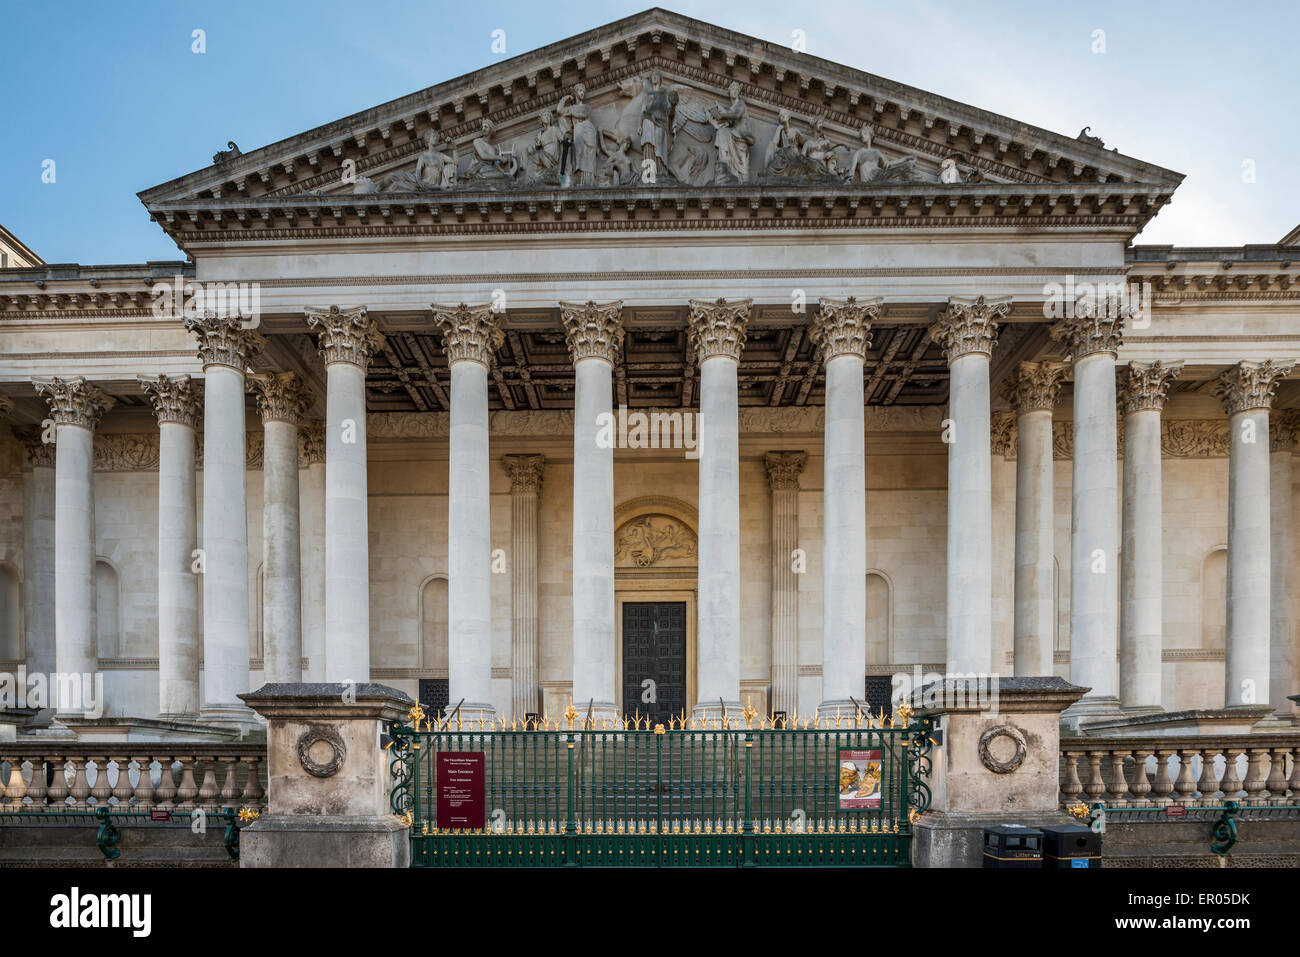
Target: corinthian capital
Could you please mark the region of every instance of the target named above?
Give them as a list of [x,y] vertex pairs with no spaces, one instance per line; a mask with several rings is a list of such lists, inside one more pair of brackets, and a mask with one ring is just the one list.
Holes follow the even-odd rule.
[[587,358],[600,358],[614,364],[622,348],[624,333],[621,323],[622,300],[600,304],[589,301],[583,304],[560,302],[561,312],[567,342],[573,364]]
[[1132,362],[1121,378],[1121,410],[1124,415],[1147,410],[1162,411],[1171,382],[1180,374],[1183,365],[1181,361],[1165,364],[1158,360],[1152,363]]
[[720,298],[716,300],[690,300],[690,315],[688,327],[688,334],[696,349],[698,361],[702,364],[706,359],[718,356],[725,356],[739,361],[746,337],[746,327],[752,300],[748,299],[730,301]]
[[32,380],[37,392],[45,397],[53,419],[56,425],[74,425],[94,430],[105,411],[113,405],[114,400],[83,377],[78,376],[65,379],[58,377],[37,377]]
[[1053,411],[1067,370],[1063,364],[1048,362],[1022,362],[1004,385],[1003,393],[1018,414],[1038,411]]
[[823,363],[841,355],[855,355],[864,359],[871,342],[871,323],[878,316],[882,299],[878,298],[858,300],[853,296],[843,300],[822,297],[819,302],[819,311],[810,324],[809,334],[820,353]]
[[771,490],[799,490],[799,477],[807,464],[807,453],[802,451],[775,451],[766,453],[764,462]]
[[188,375],[169,377],[165,375],[139,376],[138,382],[151,401],[158,424],[175,423],[197,429],[202,411],[202,403],[200,393]]
[[449,365],[462,360],[473,361],[490,368],[492,357],[504,342],[504,332],[499,323],[497,314],[491,304],[471,305],[461,303],[456,306],[431,305],[436,324],[443,337],[443,344]]
[[511,493],[539,493],[542,484],[545,461],[544,456],[535,454],[514,454],[502,456],[501,463],[511,481]]
[[376,322],[368,317],[366,307],[360,306],[342,311],[337,305],[331,305],[327,310],[310,308],[305,311],[307,322],[317,332],[319,352],[326,367],[335,363],[350,363],[366,371],[370,358],[384,345],[385,337],[378,331]]
[[952,297],[932,331],[932,338],[944,348],[946,359],[950,365],[959,357],[970,354],[991,355],[997,340],[997,321],[1008,315],[1011,309],[1011,300],[1007,298],[988,299],[982,295],[973,299]]
[[1217,380],[1216,393],[1222,397],[1227,414],[1231,416],[1240,412],[1259,409],[1267,410],[1271,408],[1278,381],[1290,373],[1295,363],[1266,360],[1262,362],[1244,361],[1222,373]]
[[205,367],[212,365],[223,365],[233,368],[242,373],[247,369],[251,358],[265,346],[265,337],[243,326],[239,317],[222,317],[207,316],[186,318],[184,327],[197,337],[199,345],[198,355]]
[[1050,329],[1051,338],[1066,344],[1069,350],[1069,361],[1076,362],[1089,355],[1101,353],[1117,354],[1122,342],[1123,323],[1131,314],[1132,310],[1127,304],[1116,298],[1099,299],[1089,298],[1079,300],[1074,307],[1074,316],[1062,320]]
[[16,436],[24,445],[27,466],[33,468],[40,467],[55,468],[55,442],[47,441],[47,437],[43,429],[34,427],[13,430]]
[[311,396],[299,377],[292,372],[254,374],[249,376],[251,388],[254,392],[263,423],[279,421],[299,426],[304,413],[311,403]]
[[311,465],[324,463],[326,452],[325,424],[317,420],[300,424],[299,437],[299,468],[305,468]]

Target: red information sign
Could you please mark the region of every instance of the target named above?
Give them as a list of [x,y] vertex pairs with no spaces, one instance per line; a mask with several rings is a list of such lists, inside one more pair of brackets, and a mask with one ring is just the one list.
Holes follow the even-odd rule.
[[1167,805],[1165,808],[1166,817],[1186,817],[1186,807],[1178,805]]
[[844,810],[875,810],[881,808],[881,788],[882,764],[880,750],[860,750],[840,749],[838,779],[839,809]]
[[482,829],[485,825],[485,756],[483,752],[438,752],[436,770],[437,789],[436,804],[437,827],[441,830],[452,829]]
[[166,822],[171,820],[170,811],[158,809],[150,809],[150,820],[156,822]]

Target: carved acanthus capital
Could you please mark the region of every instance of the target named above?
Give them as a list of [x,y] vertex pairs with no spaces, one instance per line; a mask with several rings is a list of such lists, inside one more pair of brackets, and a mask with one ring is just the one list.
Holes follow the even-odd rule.
[[764,463],[771,490],[799,490],[799,477],[807,464],[808,454],[803,451],[775,451],[766,453]]
[[1273,410],[1270,416],[1270,451],[1289,451],[1295,448],[1300,431],[1300,410],[1294,409]]
[[1162,411],[1172,382],[1181,371],[1183,363],[1179,361],[1166,364],[1158,360],[1150,363],[1132,362],[1121,376],[1121,387],[1120,394],[1121,410],[1124,415],[1142,411]]
[[1068,361],[1075,362],[1089,355],[1101,353],[1117,354],[1122,342],[1123,323],[1131,316],[1131,307],[1117,298],[1101,299],[1081,299],[1075,304],[1074,315],[1062,320],[1051,328],[1050,333],[1053,340],[1065,343],[1069,349]]
[[988,299],[981,295],[973,299],[952,297],[932,330],[932,338],[944,348],[946,360],[950,364],[961,356],[973,354],[991,356],[997,341],[997,321],[1009,314],[1012,302],[1008,297]]
[[384,346],[385,338],[378,330],[376,322],[369,317],[365,305],[343,310],[334,304],[327,309],[305,309],[307,323],[317,332],[319,353],[326,366],[336,363],[347,363],[358,366],[365,371],[372,356]]
[[458,361],[473,361],[490,368],[493,356],[503,343],[505,336],[499,321],[499,315],[492,304],[470,305],[462,303],[456,306],[431,305],[436,324],[443,337],[443,345],[450,365]]
[[544,456],[536,454],[514,454],[502,456],[501,463],[511,481],[511,494],[529,493],[536,494],[540,492],[543,479],[545,460]]
[[23,444],[26,455],[26,463],[29,468],[43,467],[48,468],[54,468],[56,447],[54,441],[47,441],[48,437],[43,429],[35,427],[14,430],[16,436]]
[[244,326],[239,317],[224,317],[207,316],[185,318],[185,328],[197,337],[199,348],[198,355],[205,368],[212,365],[222,365],[230,367],[242,373],[246,371],[253,356],[262,350],[267,342],[265,337]]
[[1018,426],[1016,414],[1008,412],[996,412],[991,415],[990,443],[992,453],[1001,455],[1008,460],[1016,458],[1017,454],[1018,432]]
[[746,327],[752,299],[734,300],[730,301],[720,298],[716,300],[690,300],[690,316],[688,326],[688,334],[696,352],[699,364],[712,357],[724,356],[739,361],[746,337]]
[[197,429],[202,415],[202,399],[198,388],[188,375],[173,376],[157,375],[153,376],[139,376],[138,381],[144,391],[148,395],[158,423],[174,423]]
[[92,430],[96,428],[102,416],[113,404],[114,400],[83,377],[77,376],[65,379],[58,377],[37,377],[32,380],[38,394],[44,396],[56,425],[76,425]]
[[1294,362],[1276,362],[1270,359],[1262,362],[1244,361],[1222,373],[1217,380],[1216,392],[1223,400],[1226,412],[1229,416],[1245,411],[1271,408],[1278,382],[1290,373]]
[[319,420],[300,424],[299,435],[299,467],[303,468],[324,462],[326,453],[325,424]]
[[302,381],[294,372],[287,371],[278,373],[259,373],[249,375],[250,390],[254,392],[263,423],[279,421],[298,426],[306,410],[311,404],[312,398]]
[[1062,383],[1068,370],[1062,363],[1042,362],[1022,362],[1004,384],[1003,393],[1018,414],[1039,411],[1054,411]]
[[620,354],[624,339],[624,332],[621,322],[622,300],[605,303],[586,302],[581,304],[560,302],[561,312],[567,345],[574,365],[585,358],[601,358],[613,365]]
[[0,394],[0,416],[8,417],[13,408],[13,400],[8,396]]
[[871,343],[871,324],[879,314],[882,299],[878,298],[859,300],[853,296],[843,300],[827,298],[820,298],[818,314],[810,322],[809,335],[818,350],[823,363],[841,355],[855,355],[864,359]]

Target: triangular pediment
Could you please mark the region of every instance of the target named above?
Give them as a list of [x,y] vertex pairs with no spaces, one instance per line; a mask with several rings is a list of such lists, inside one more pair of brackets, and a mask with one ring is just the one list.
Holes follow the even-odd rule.
[[923,199],[928,209],[946,193],[974,191],[1052,207],[1063,196],[1075,195],[1071,208],[1125,210],[1136,195],[1139,215],[1149,218],[1183,177],[1118,153],[1086,133],[1066,137],[844,66],[655,8],[253,151],[242,152],[231,144],[211,166],[139,194],[149,209],[175,236],[177,219],[198,223],[201,209],[219,224],[272,222],[264,208],[305,203],[307,216],[325,201],[362,198],[361,209],[387,197],[410,212],[416,199],[491,194],[552,195],[558,190],[698,190],[809,187],[838,194],[930,186],[938,198]]

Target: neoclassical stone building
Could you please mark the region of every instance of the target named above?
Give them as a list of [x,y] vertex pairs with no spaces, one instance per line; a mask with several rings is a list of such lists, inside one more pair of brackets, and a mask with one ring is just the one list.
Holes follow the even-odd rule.
[[208,167],[140,193],[143,205],[189,261],[113,266],[37,265],[0,272],[0,547],[0,671],[103,674],[105,716],[90,719],[60,707],[55,726],[169,735],[253,721],[236,696],[267,681],[375,679],[469,714],[559,713],[571,701],[598,716],[756,708],[810,714],[887,701],[892,675],[934,671],[1065,676],[1092,689],[1076,716],[1101,723],[1228,707],[1220,722],[1290,721],[1300,681],[1295,635],[1293,502],[1300,317],[1298,236],[1237,249],[1134,246],[1183,177],[1080,136],[1069,137],[656,9],[247,153],[231,143]]

